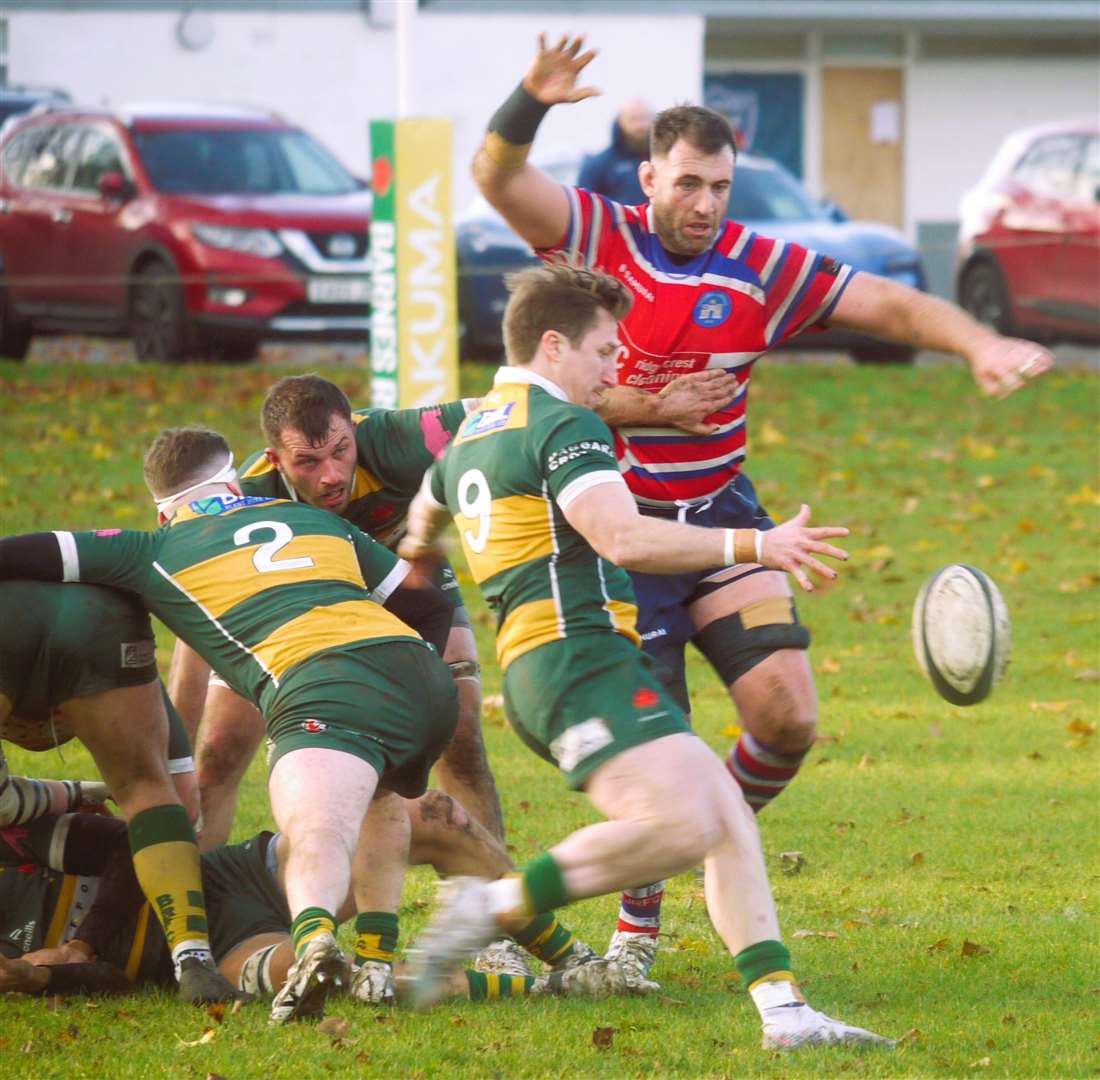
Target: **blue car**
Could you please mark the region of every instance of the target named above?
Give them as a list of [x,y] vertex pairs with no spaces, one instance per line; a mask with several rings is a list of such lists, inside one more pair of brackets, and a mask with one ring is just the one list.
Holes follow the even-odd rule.
[[[890,227],[870,222],[849,222],[837,207],[816,202],[789,171],[770,159],[739,154],[730,199],[730,216],[764,235],[797,242],[855,267],[923,290],[925,277],[919,254],[900,232]],[[507,299],[502,276],[535,262],[530,246],[520,239],[484,199],[478,198],[457,224],[458,296],[462,356],[498,359],[502,355],[501,320]],[[847,331],[829,330],[800,336],[789,347],[845,349],[860,363],[907,363],[913,361],[913,348],[889,344]],[[539,165],[562,184],[574,183],[580,164],[580,158],[558,158]]]

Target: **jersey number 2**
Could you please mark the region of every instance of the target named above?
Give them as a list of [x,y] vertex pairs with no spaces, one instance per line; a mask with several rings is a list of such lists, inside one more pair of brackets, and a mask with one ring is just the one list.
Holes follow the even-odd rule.
[[457,491],[460,512],[468,519],[478,519],[478,530],[475,536],[470,530],[463,531],[463,537],[471,550],[478,554],[483,553],[488,543],[491,523],[492,498],[487,479],[479,469],[470,469],[460,476]]
[[287,558],[280,560],[274,557],[293,540],[293,533],[289,526],[280,521],[260,521],[240,528],[234,534],[234,544],[239,547],[248,543],[254,532],[271,530],[275,534],[272,539],[260,545],[253,555],[253,564],[258,572],[265,573],[312,568],[315,564],[313,559],[308,557]]

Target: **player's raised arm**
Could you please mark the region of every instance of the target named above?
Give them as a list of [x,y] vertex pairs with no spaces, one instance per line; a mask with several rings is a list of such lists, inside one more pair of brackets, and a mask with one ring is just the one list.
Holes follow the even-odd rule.
[[583,38],[564,36],[552,47],[540,33],[538,52],[519,85],[491,118],[487,134],[474,159],[471,172],[482,193],[520,235],[536,248],[553,246],[561,240],[569,224],[569,205],[565,189],[527,160],[537,129],[549,108],[557,104],[579,102],[600,92],[591,86],[577,86],[580,73],[595,56],[594,50],[583,50]]
[[970,365],[974,379],[984,393],[1004,398],[1054,366],[1054,358],[1047,348],[1034,342],[1006,337],[983,325],[952,303],[870,274],[860,273],[852,279],[829,319],[829,324],[865,332],[881,338],[921,348],[955,353],[965,358]]

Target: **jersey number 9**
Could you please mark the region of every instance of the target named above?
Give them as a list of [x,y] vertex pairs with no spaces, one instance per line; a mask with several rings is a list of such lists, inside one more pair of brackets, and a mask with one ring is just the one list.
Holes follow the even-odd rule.
[[468,519],[478,519],[478,530],[475,536],[470,530],[464,530],[462,535],[471,550],[478,554],[483,553],[488,543],[491,523],[492,499],[487,479],[479,469],[469,469],[459,479],[457,492],[460,512]]

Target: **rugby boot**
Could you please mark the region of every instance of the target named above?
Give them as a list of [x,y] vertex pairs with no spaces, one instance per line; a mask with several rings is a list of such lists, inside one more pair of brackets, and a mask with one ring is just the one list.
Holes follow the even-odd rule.
[[632,967],[641,979],[647,979],[656,957],[657,949],[657,935],[616,930],[612,938],[605,956],[608,961],[612,961],[623,967]]
[[563,969],[556,969],[536,978],[530,989],[530,994],[551,994],[555,995],[597,997],[620,995],[643,995],[660,989],[658,984],[639,975],[633,967],[625,966],[594,956],[587,962]]
[[348,964],[332,934],[323,934],[313,939],[289,970],[286,982],[274,999],[269,1022],[274,1025],[305,1019],[318,1019],[323,1016],[325,1001],[329,994],[341,990],[348,983]]
[[831,1018],[803,1003],[794,1002],[762,1010],[763,1032],[762,1045],[764,1049],[789,1051],[808,1046],[847,1044],[879,1045],[891,1048],[896,1045],[895,1041]]
[[359,1001],[368,1004],[392,1005],[396,1003],[394,975],[392,965],[381,960],[367,960],[353,969],[350,991],[350,996]]
[[553,965],[551,971],[564,971],[574,967],[586,965],[594,962],[604,960],[591,947],[579,939],[575,939],[569,953]]
[[254,1000],[253,995],[237,989],[220,973],[212,963],[205,962],[197,956],[186,956],[180,963],[180,970],[178,982],[178,997],[192,1004],[209,1004],[235,1001],[250,1002]]
[[526,952],[516,943],[509,939],[501,939],[491,943],[477,954],[474,965],[474,970],[482,973],[523,977],[531,977],[533,973],[528,963]]
[[454,877],[441,883],[442,902],[436,914],[410,954],[411,1001],[415,1008],[424,1011],[450,993],[450,977],[461,964],[499,935],[500,928],[491,910],[487,880],[475,877]]

